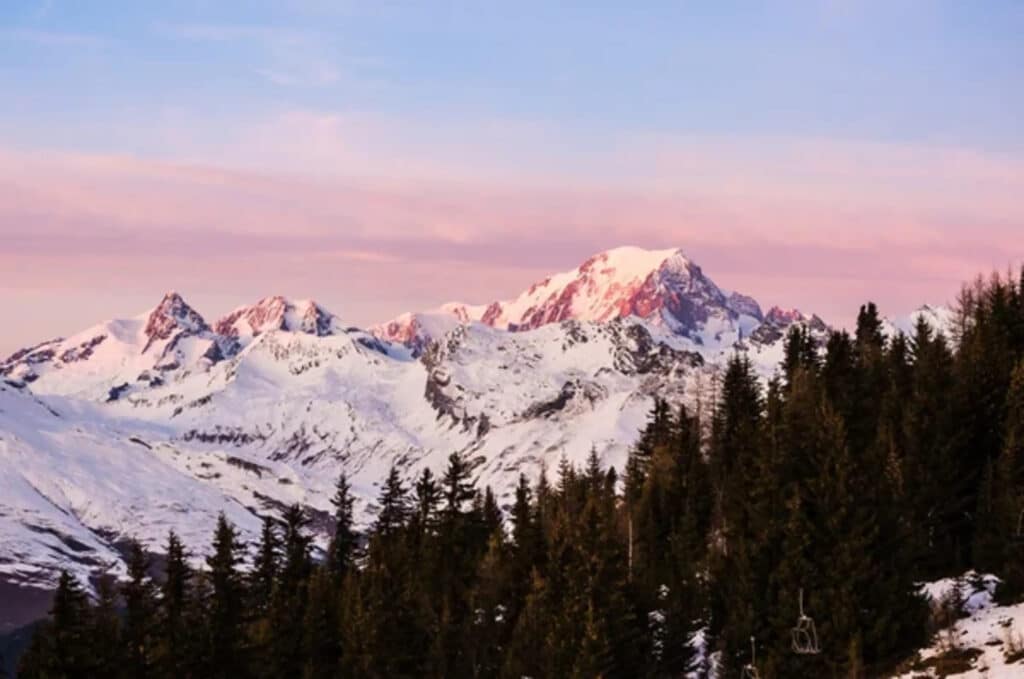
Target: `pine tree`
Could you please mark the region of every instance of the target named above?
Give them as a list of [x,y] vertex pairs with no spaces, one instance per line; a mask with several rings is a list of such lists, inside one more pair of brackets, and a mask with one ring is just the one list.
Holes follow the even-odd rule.
[[335,494],[331,501],[334,508],[334,532],[329,549],[328,564],[332,572],[340,582],[352,567],[356,556],[357,542],[357,536],[354,529],[354,501],[346,474],[342,473],[339,477],[336,487]]
[[487,486],[484,491],[480,516],[482,527],[480,532],[484,540],[488,540],[497,532],[501,531],[504,519],[496,498],[491,487]]
[[521,474],[515,492],[515,499],[511,515],[512,531],[512,540],[514,547],[514,558],[517,564],[517,572],[523,577],[527,577],[530,569],[539,561],[541,548],[539,529],[532,501],[533,497],[533,492],[525,475]]
[[122,586],[121,591],[125,606],[125,618],[122,636],[126,650],[127,674],[132,677],[144,677],[150,675],[153,655],[154,628],[156,621],[156,589],[148,574],[150,564],[149,559],[138,541],[133,540],[129,548],[128,567],[128,582]]
[[546,654],[547,626],[550,619],[548,601],[550,589],[541,574],[534,570],[527,595],[521,614],[517,617],[514,629],[503,661],[501,675],[505,679],[519,679],[523,677],[555,676],[545,672],[546,667],[550,664]]
[[89,636],[91,612],[83,587],[67,570],[61,570],[48,620],[36,632],[29,647],[19,664],[18,676],[28,679],[48,679],[56,677],[71,679],[86,679],[95,675],[94,658]]
[[[759,566],[759,551],[763,545],[764,536],[755,531],[756,518],[751,513],[747,497],[761,445],[763,425],[763,395],[749,360],[745,357],[732,357],[724,377],[721,399],[714,416],[710,463],[713,490],[717,500],[713,530],[714,547],[710,558],[715,587],[715,605],[712,612],[727,668],[740,664],[749,648],[749,636],[759,634],[766,605],[767,588],[761,580],[766,574]],[[791,389],[796,390],[799,376],[807,373],[798,372]]]
[[381,537],[389,537],[405,525],[409,512],[407,491],[402,481],[397,467],[392,466],[389,470],[379,501],[379,509],[376,523],[374,527],[374,532]]
[[[377,521],[371,531],[365,569],[362,573],[363,588],[357,597],[346,595],[349,603],[342,618],[350,631],[353,618],[359,621],[357,649],[343,651],[356,676],[422,676],[428,669],[428,650],[431,640],[437,636],[427,597],[419,571],[430,573],[432,564],[414,560],[408,536],[409,501],[406,490],[396,469],[392,467],[381,491]],[[352,645],[349,633],[343,639],[346,650]],[[358,608],[351,607],[358,601]]]
[[441,491],[433,474],[429,468],[424,468],[414,487],[413,507],[410,522],[410,534],[411,548],[415,558],[423,558],[432,559],[437,555],[427,554],[428,548],[436,534]]
[[781,366],[785,380],[785,384],[787,388],[792,384],[795,376],[799,371],[814,372],[818,366],[818,349],[808,328],[801,324],[792,324],[788,330],[784,343],[784,358]]
[[257,615],[265,615],[269,609],[280,569],[281,545],[275,520],[268,516],[262,518],[261,534],[257,554],[253,563],[253,568],[249,576],[250,582],[249,590],[253,609]]
[[269,614],[271,636],[269,642],[269,668],[272,672],[271,676],[301,676],[305,665],[303,654],[304,634],[303,625],[294,623],[305,618],[305,609],[308,598],[308,584],[312,569],[310,553],[312,540],[307,531],[310,520],[300,505],[288,506],[283,515],[282,561],[276,582]]
[[992,571],[999,573],[1003,581],[998,591],[1001,600],[1007,602],[1016,601],[1024,592],[1024,359],[1014,369],[1006,399],[1006,412],[1004,426],[1004,445],[994,471],[996,476],[993,489],[992,520],[996,530],[992,531],[999,537],[997,560],[992,564]]
[[478,513],[465,505],[475,497],[469,464],[460,454],[452,453],[441,482],[443,502],[439,535],[439,551],[447,561],[438,578],[439,606],[437,615],[443,623],[435,660],[444,675],[457,675],[467,672],[467,662],[459,639],[469,618],[469,594],[476,571],[475,559],[479,557],[482,546],[478,529]]
[[465,513],[465,505],[473,499],[474,491],[468,463],[461,454],[453,453],[448,457],[448,464],[441,482],[444,504],[442,511],[444,519],[447,523],[456,520]]
[[341,648],[338,632],[339,625],[335,583],[337,576],[322,568],[318,568],[310,579],[303,623],[303,654],[305,665],[302,677],[306,679],[332,679],[336,676],[341,656]]
[[278,587],[286,596],[294,593],[306,583],[311,573],[312,565],[310,554],[312,539],[308,532],[310,518],[300,504],[293,504],[286,509],[282,517],[283,527],[283,559],[278,579]]
[[164,580],[160,587],[159,629],[156,652],[157,675],[168,678],[194,675],[197,654],[203,651],[197,640],[197,616],[192,599],[193,572],[187,562],[185,548],[176,534],[170,530],[165,548],[166,560]]
[[222,513],[218,518],[213,541],[213,552],[206,560],[208,571],[207,575],[211,590],[208,606],[208,638],[205,653],[206,666],[201,672],[206,676],[225,679],[246,676],[243,627],[244,615],[243,605],[244,589],[239,567],[242,561],[242,547],[233,526]]
[[466,666],[473,677],[496,677],[500,673],[502,656],[511,635],[512,630],[508,603],[511,596],[514,583],[508,549],[500,524],[491,534],[486,551],[477,568],[476,583],[472,590],[470,605],[472,616],[464,636]]
[[125,662],[121,632],[122,625],[118,610],[119,604],[117,587],[114,578],[108,574],[104,574],[96,581],[96,603],[92,612],[89,639],[94,655],[91,663],[97,676],[116,676],[130,672],[130,668]]

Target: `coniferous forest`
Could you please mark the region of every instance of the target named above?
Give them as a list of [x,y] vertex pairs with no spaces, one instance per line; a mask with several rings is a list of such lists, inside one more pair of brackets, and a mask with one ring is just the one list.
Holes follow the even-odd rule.
[[354,529],[352,496],[345,477],[337,481],[333,538],[324,558],[314,558],[309,518],[296,506],[265,522],[260,543],[248,549],[222,517],[203,568],[193,569],[189,548],[170,533],[158,577],[140,546],[132,546],[127,580],[98,579],[93,593],[64,573],[48,619],[20,663],[19,677],[309,677],[655,677],[706,676],[714,653],[718,678],[740,677],[753,666],[760,678],[883,676],[924,644],[936,628],[919,584],[974,569],[1002,577],[999,597],[1012,602],[1024,595],[1024,482],[1024,276],[982,279],[962,290],[953,336],[942,336],[921,320],[910,336],[886,337],[875,305],[861,307],[854,333],[834,332],[822,347],[800,328],[791,330],[779,374],[765,385],[741,353],[731,359],[718,382],[714,402],[699,408],[672,408],[659,399],[623,470],[604,468],[595,453],[582,469],[563,462],[534,482],[521,478],[511,507],[502,509],[489,489],[473,487],[473,461],[455,454],[437,477],[426,470],[410,484],[393,468],[381,486],[376,518],[364,535]]

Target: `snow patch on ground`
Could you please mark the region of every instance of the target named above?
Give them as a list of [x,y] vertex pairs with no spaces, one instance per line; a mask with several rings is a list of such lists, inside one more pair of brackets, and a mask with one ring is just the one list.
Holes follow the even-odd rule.
[[893,679],[918,679],[928,677],[954,676],[960,679],[1007,679],[1024,677],[1024,603],[1008,606],[999,606],[992,600],[999,581],[995,576],[971,572],[958,579],[948,578],[927,584],[923,587],[933,606],[941,606],[944,601],[959,600],[965,617],[960,619],[950,628],[939,632],[928,647],[920,652],[919,657],[910,670]]

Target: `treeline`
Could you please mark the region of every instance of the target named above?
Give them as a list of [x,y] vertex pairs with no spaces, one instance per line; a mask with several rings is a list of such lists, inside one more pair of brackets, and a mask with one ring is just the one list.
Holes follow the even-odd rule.
[[51,615],[21,663],[21,677],[655,677],[706,676],[714,659],[720,678],[740,677],[746,667],[764,678],[881,676],[925,641],[931,629],[919,583],[976,568],[1002,576],[1001,596],[1015,601],[1024,591],[1024,275],[1019,282],[994,277],[963,290],[953,338],[936,334],[922,319],[910,335],[886,338],[875,306],[862,307],[854,334],[835,332],[821,348],[800,328],[791,330],[779,374],[764,386],[742,354],[726,366],[709,422],[659,400],[621,475],[592,455],[582,470],[562,461],[552,479],[543,473],[533,485],[521,478],[510,510],[503,512],[489,489],[475,489],[471,461],[454,454],[439,479],[426,470],[409,488],[393,468],[382,486],[376,519],[364,537],[354,531],[351,493],[343,476],[334,497],[336,529],[325,559],[313,560],[307,517],[295,506],[278,521],[267,518],[251,563],[232,526],[221,517],[204,568],[194,572],[177,537],[168,536],[165,576],[153,582],[145,553],[135,545],[124,584],[100,581],[95,601],[67,574],[62,575]]

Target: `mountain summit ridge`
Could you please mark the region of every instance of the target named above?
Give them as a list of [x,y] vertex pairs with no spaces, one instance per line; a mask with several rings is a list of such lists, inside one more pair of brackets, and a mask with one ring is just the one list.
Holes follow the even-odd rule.
[[[681,248],[656,249],[622,246],[591,255],[576,268],[550,275],[533,283],[512,299],[476,305],[450,301],[431,311],[413,311],[369,328],[364,345],[375,339],[402,347],[416,359],[434,342],[461,325],[478,323],[508,332],[523,332],[568,321],[604,323],[617,319],[635,318],[682,341],[711,360],[751,339],[774,337],[794,322],[807,324],[822,333],[828,327],[815,316],[775,308],[766,316],[756,298],[720,288]],[[104,381],[100,393],[135,382],[140,375],[159,375],[161,380],[175,372],[202,372],[221,361],[231,359],[262,335],[271,332],[299,332],[321,338],[355,331],[313,299],[294,300],[278,294],[238,307],[209,324],[177,291],[170,290],[153,309],[131,319],[108,321],[66,339],[52,340],[18,352],[0,363],[0,374],[29,383],[59,370],[64,393],[80,393],[74,375],[81,373],[99,377],[117,375]],[[754,332],[770,321],[772,332]],[[100,367],[97,356],[112,364]],[[87,378],[83,390],[93,386]]]
[[514,298],[478,305],[452,302],[426,312],[409,312],[369,329],[380,339],[401,343],[419,352],[433,339],[460,323],[475,322],[515,332],[535,329],[543,325],[569,320],[603,322],[618,318],[635,317],[685,338],[700,346],[730,346],[749,335],[765,318],[760,304],[751,296],[721,289],[681,248],[649,250],[633,246],[623,246],[594,254],[574,269],[550,275],[535,282]]

